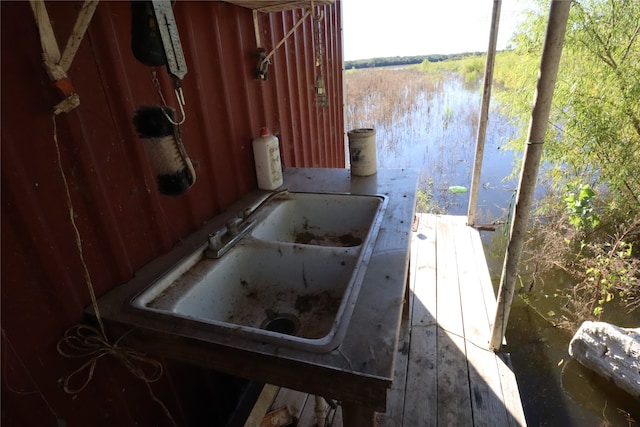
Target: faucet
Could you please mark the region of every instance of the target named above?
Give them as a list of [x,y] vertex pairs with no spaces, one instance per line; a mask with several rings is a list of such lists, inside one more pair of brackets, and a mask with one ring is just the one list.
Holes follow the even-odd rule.
[[207,248],[204,253],[204,257],[218,259],[223,255],[245,235],[254,226],[254,221],[244,221],[240,216],[232,218],[228,221],[226,226],[209,235]]
[[288,192],[286,189],[270,193],[263,198],[257,203],[252,206],[245,208],[234,217],[227,221],[226,226],[209,235],[208,241],[208,245],[204,252],[204,257],[216,259],[221,257],[254,227],[255,221],[250,219],[254,212],[275,196]]

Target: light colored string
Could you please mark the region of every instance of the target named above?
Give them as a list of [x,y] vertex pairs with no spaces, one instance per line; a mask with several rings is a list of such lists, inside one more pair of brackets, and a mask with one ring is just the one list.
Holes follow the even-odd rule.
[[75,221],[75,214],[70,194],[68,182],[62,166],[62,162],[57,135],[57,128],[56,117],[55,113],[52,117],[53,127],[53,138],[55,145],[59,171],[64,185],[67,206],[70,219],[73,228],[76,245],[78,249],[80,261],[82,265],[85,282],[89,291],[91,302],[95,312],[102,336],[106,338],[105,330],[100,313],[98,308],[97,301],[94,290],[89,271],[84,258],[83,248],[80,234]]
[[[58,341],[57,348],[58,353],[64,357],[71,358],[88,358],[88,360],[62,380],[62,385],[65,392],[75,395],[85,389],[93,377],[98,360],[104,356],[109,355],[115,357],[133,375],[144,382],[152,399],[159,404],[173,425],[177,425],[165,404],[155,396],[151,388],[150,384],[159,380],[163,373],[163,364],[132,348],[119,346],[120,341],[130,333],[133,329],[122,335],[113,345],[107,337],[97,301],[91,278],[84,256],[81,237],[75,219],[75,215],[67,179],[63,169],[57,134],[56,114],[52,117],[53,127],[53,138],[55,146],[59,170],[65,189],[66,202],[71,223],[74,231],[76,244],[83,269],[85,282],[90,295],[92,307],[95,313],[99,329],[83,324],[74,325],[66,331],[63,337]],[[74,382],[79,382],[79,386],[72,386]]]
[[[82,391],[89,383],[92,377],[98,360],[105,355],[111,355],[119,361],[136,377],[147,383],[151,383],[159,380],[163,373],[163,365],[158,361],[148,357],[134,349],[120,346],[120,342],[127,334],[122,335],[113,345],[95,328],[84,324],[80,324],[67,329],[62,339],[58,341],[57,349],[60,354],[68,358],[89,358],[85,363],[66,377],[63,382],[63,390],[70,394],[76,394]],[[73,386],[74,380],[77,376],[84,377],[78,386]]]

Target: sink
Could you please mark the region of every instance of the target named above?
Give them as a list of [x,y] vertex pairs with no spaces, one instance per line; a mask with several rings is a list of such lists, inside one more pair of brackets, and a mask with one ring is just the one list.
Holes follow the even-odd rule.
[[340,345],[346,331],[373,248],[386,205],[386,197],[344,194],[300,193],[285,192],[266,201],[250,217],[253,228],[219,259],[210,259],[204,256],[206,244],[196,250],[148,286],[131,301],[133,307],[147,312],[171,316],[231,339],[236,336],[262,343],[317,352],[331,351]]
[[383,201],[382,197],[354,195],[305,193],[288,193],[266,204],[263,214],[265,219],[253,229],[252,236],[264,240],[325,246],[357,246],[363,243]]

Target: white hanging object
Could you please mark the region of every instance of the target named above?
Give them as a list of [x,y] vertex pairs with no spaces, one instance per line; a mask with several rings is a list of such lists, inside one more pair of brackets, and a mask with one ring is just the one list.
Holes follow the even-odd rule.
[[68,71],[100,0],[86,0],[82,6],[63,52],[61,53],[47,12],[44,0],[29,0],[39,30],[43,59],[46,71],[56,87],[65,98],[54,107],[54,114],[71,111],[79,105],[79,97],[67,75]]

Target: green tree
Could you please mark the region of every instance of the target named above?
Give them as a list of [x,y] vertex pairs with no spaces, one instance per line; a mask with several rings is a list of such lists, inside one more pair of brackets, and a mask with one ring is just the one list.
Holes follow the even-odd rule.
[[[579,0],[573,2],[569,20],[550,121],[549,133],[545,142],[545,160],[552,165],[550,172],[559,188],[564,188],[568,183],[585,182],[600,184],[609,191],[609,207],[628,217],[640,214],[640,2],[636,0]],[[513,51],[502,54],[497,61],[496,79],[508,90],[499,93],[504,107],[525,123],[529,120],[541,47],[545,32],[548,13],[548,1],[538,1],[536,9],[532,11],[512,40]],[[524,147],[525,132],[511,146],[518,148]]]
[[[640,132],[640,2],[636,0],[574,0],[572,4],[545,143],[546,176],[542,177],[552,188],[538,210],[540,216],[524,262],[533,266],[536,272],[561,269],[571,274],[576,283],[566,293],[571,317],[578,322],[611,312],[606,306],[616,304],[632,311],[640,308]],[[511,50],[497,56],[495,77],[501,90],[495,92],[500,99],[502,108],[519,122],[521,135],[509,144],[512,149],[523,150],[526,137],[549,11],[549,1],[537,0],[535,6],[511,42]]]

